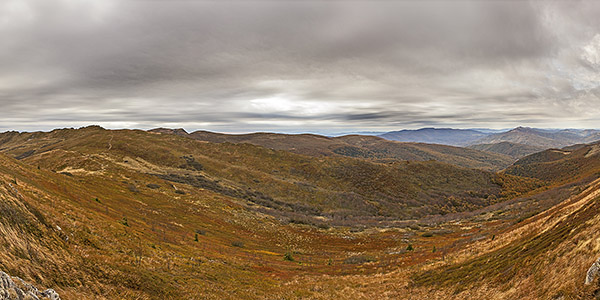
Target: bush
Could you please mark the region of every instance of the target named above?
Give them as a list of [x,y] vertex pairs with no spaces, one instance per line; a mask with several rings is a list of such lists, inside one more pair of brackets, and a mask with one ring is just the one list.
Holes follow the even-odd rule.
[[330,227],[328,224],[324,223],[320,223],[319,225],[318,223],[318,228],[327,230],[331,228]]
[[432,237],[433,235],[434,234],[430,232],[426,232],[421,235],[423,237]]
[[233,241],[231,244],[232,246],[241,248],[244,247],[244,243],[241,241]]
[[408,251],[413,251],[414,249],[412,245],[413,244],[409,244],[406,249]]
[[413,230],[419,230],[421,229],[419,225],[413,224],[411,225],[408,226],[408,227]]
[[294,259],[291,252],[286,252],[284,255],[284,260],[289,261],[294,261]]
[[129,185],[128,186],[129,191],[133,192],[134,193],[138,193],[139,191],[137,187],[135,185],[131,184]]

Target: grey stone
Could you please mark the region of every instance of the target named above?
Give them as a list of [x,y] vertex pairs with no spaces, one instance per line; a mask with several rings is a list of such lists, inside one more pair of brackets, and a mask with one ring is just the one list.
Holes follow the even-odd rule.
[[585,281],[585,285],[588,285],[594,282],[595,278],[599,275],[600,271],[600,258],[597,258],[599,259],[595,261],[588,270],[587,273]]
[[48,289],[41,293],[43,296],[47,297],[52,300],[60,300],[59,294],[52,289]]
[[17,277],[12,277],[4,272],[0,271],[0,300],[40,300],[40,298],[45,298],[53,300],[60,300],[59,294],[52,289],[48,289],[42,292],[41,292],[34,286]]

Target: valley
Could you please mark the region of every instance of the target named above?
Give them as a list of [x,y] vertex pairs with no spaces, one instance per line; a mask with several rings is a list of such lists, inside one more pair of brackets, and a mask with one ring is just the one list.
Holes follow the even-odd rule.
[[[550,150],[527,156],[499,173],[432,160],[405,160],[394,154],[418,147],[446,155],[458,155],[474,160],[495,156],[481,151],[425,144],[386,142],[378,138],[354,136],[328,139],[308,135],[308,142],[298,144],[296,136],[274,136],[260,138],[219,135],[217,140],[164,132],[132,130],[107,130],[96,126],[31,133],[6,132],[0,135],[2,191],[2,246],[0,270],[57,291],[62,299],[93,298],[155,299],[191,297],[214,299],[267,298],[272,294],[285,299],[373,298],[395,298],[408,293],[426,298],[434,287],[439,299],[468,298],[477,299],[485,291],[494,291],[494,300],[524,294],[525,290],[504,291],[502,287],[529,277],[499,276],[528,260],[533,268],[543,263],[540,259],[557,251],[559,245],[578,240],[598,222],[593,212],[600,178],[597,145],[581,145],[560,153]],[[575,296],[589,293],[578,284],[577,273],[568,273],[574,278],[554,284],[567,295]],[[387,157],[341,155],[331,151],[349,145],[386,153]],[[595,258],[591,255],[576,260],[582,269]],[[322,153],[307,153],[313,139],[326,139],[312,148]],[[597,247],[592,238],[584,245],[590,254]],[[555,290],[542,290],[540,295],[549,295]],[[492,265],[487,269],[481,265],[482,260]],[[292,143],[306,148],[290,149]]]

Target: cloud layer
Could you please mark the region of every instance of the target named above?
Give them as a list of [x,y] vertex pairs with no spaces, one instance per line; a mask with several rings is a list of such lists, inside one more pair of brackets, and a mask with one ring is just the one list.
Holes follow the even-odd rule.
[[323,133],[359,130],[386,130],[429,126],[502,128],[523,125],[538,127],[600,127],[600,17],[600,3],[593,1],[547,1],[543,2],[505,1],[304,2],[248,2],[73,0],[5,0],[0,3],[0,129],[31,130],[97,124],[112,128],[149,128],[163,126],[236,132],[260,130],[294,132],[310,131]]

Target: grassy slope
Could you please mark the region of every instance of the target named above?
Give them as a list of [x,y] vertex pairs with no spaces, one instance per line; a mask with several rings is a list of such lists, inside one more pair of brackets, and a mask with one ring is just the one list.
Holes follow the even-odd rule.
[[[265,228],[260,219],[244,217],[244,212],[228,204],[227,200],[208,192],[197,191],[194,196],[176,198],[167,194],[168,190],[141,189],[135,194],[128,190],[122,179],[134,181],[146,180],[156,182],[155,178],[144,178],[132,173],[107,169],[102,176],[94,175],[72,177],[30,167],[2,156],[2,207],[15,213],[2,213],[3,248],[0,268],[10,273],[57,289],[65,299],[100,297],[142,299],[178,298],[187,295],[199,296],[203,293],[226,296],[235,285],[226,284],[232,278],[245,281],[236,292],[241,296],[254,293],[270,283],[266,277],[261,280],[252,279],[256,274],[248,270],[250,260],[242,264],[232,258],[251,251],[253,244],[244,249],[232,247],[230,243],[242,234],[252,235],[257,230],[244,227]],[[270,241],[270,237],[279,235],[272,228],[251,239],[244,239],[260,245],[264,251],[278,249]],[[192,235],[197,227],[208,232],[195,243]],[[229,218],[237,220],[245,226],[223,222]],[[194,282],[193,287],[179,284],[177,280]],[[269,255],[258,255],[255,259],[268,261]]]
[[404,143],[392,141],[373,136],[352,135],[333,138],[309,134],[292,135],[268,133],[259,133],[239,135],[230,135],[201,131],[197,131],[188,136],[195,139],[217,143],[249,143],[273,149],[291,151],[295,153],[313,156],[343,156],[376,160],[399,160],[422,161],[434,160],[468,168],[475,168],[496,171],[504,168],[512,163],[513,159],[505,155],[451,146],[419,143]]

